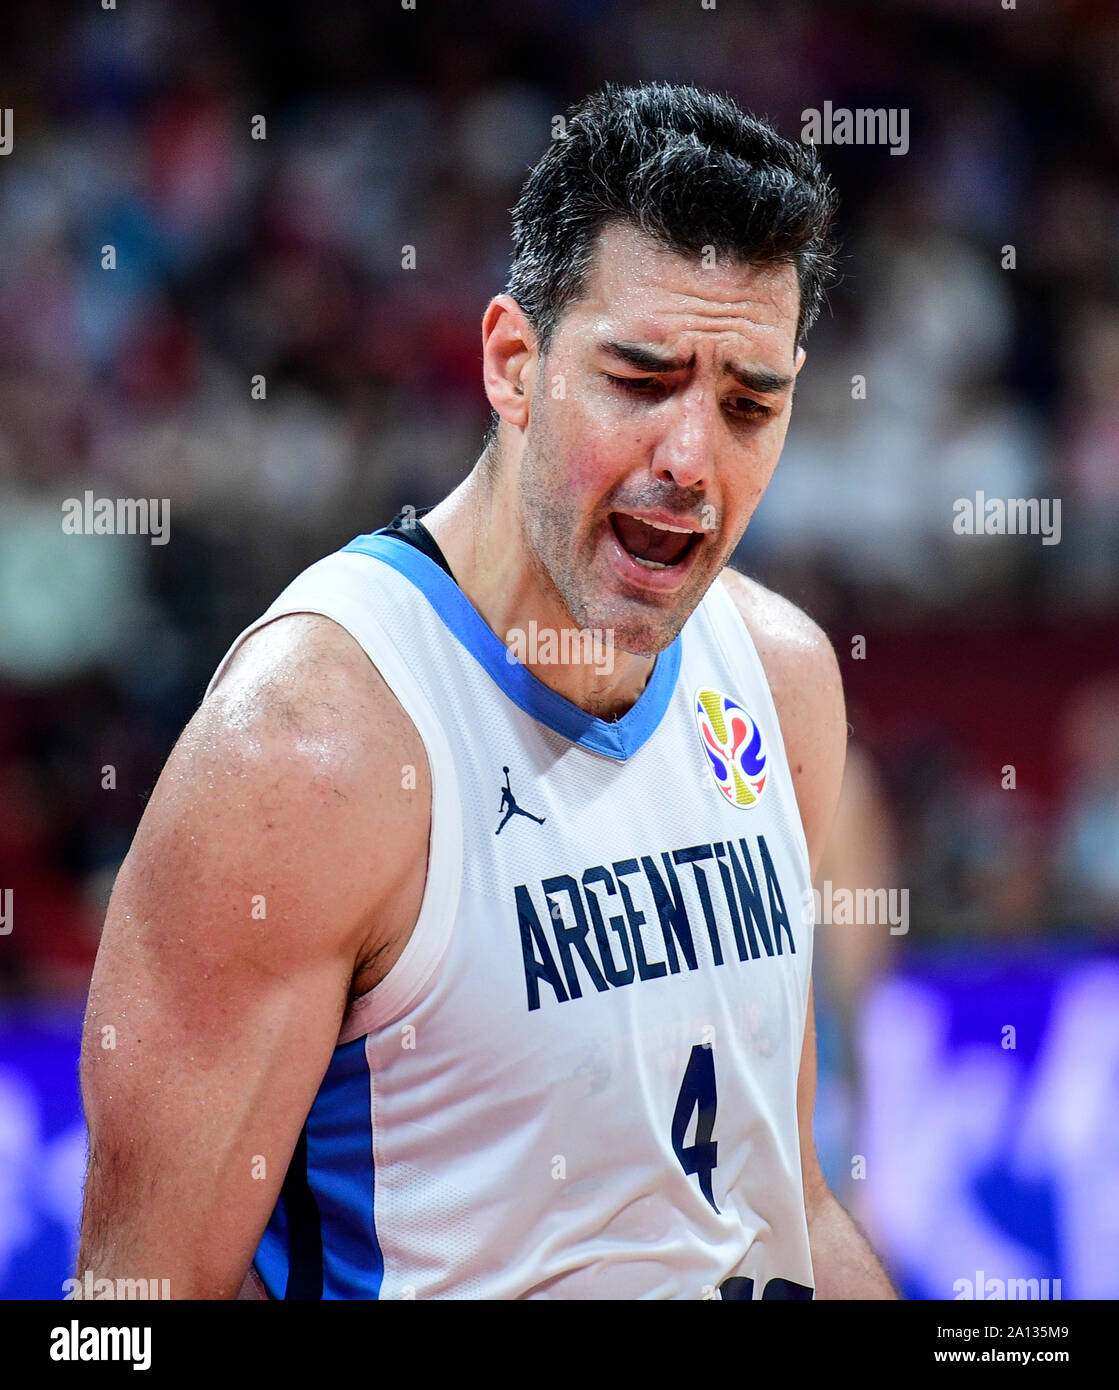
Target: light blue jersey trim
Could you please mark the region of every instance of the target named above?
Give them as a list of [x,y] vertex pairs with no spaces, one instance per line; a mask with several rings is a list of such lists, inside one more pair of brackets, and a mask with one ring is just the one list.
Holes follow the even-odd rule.
[[373,533],[356,538],[342,551],[368,555],[387,564],[407,578],[424,594],[442,621],[511,700],[532,717],[578,745],[620,761],[632,757],[654,733],[668,708],[678,677],[682,656],[682,633],[657,656],[650,679],[634,706],[617,722],[607,722],[583,710],[547,686],[518,661],[508,659],[511,654],[478,613],[460,587],[436,562],[413,546],[390,535]]

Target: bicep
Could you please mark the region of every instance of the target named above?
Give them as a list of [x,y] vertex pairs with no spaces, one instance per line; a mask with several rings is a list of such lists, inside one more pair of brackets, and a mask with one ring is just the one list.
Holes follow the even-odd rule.
[[[167,903],[156,871],[154,890],[127,882],[110,917],[92,983],[83,1040],[81,1082],[91,1143],[82,1267],[106,1264],[106,1273],[138,1277],[140,1271],[170,1280],[174,1297],[234,1294],[276,1198],[301,1122],[330,1056],[345,995],[346,970],[341,962],[324,962],[286,983],[210,952],[207,966],[198,957],[198,913],[208,912],[207,931],[237,930],[204,889],[190,908]],[[151,867],[141,861],[127,879],[147,876]]]
[[371,901],[373,868],[352,853],[351,825],[331,752],[321,742],[312,755],[283,741],[223,737],[201,718],[201,727],[188,731],[167,764],[115,886],[92,979],[83,1041],[81,1079],[91,1143],[80,1264],[112,1275],[169,1278],[173,1297],[234,1297],[280,1189],[294,1145],[336,1043],[363,926],[354,902]]

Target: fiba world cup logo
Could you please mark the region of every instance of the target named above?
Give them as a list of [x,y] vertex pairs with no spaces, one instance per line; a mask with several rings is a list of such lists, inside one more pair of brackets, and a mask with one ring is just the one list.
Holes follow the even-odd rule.
[[721,792],[733,805],[744,808],[754,805],[762,794],[767,778],[767,757],[759,727],[747,712],[730,697],[710,689],[702,688],[695,693],[695,710],[699,735],[713,777]]

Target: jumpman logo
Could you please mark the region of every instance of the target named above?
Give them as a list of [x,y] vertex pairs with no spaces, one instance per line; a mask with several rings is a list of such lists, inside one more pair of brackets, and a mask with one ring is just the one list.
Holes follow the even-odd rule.
[[505,786],[502,791],[499,811],[506,811],[504,817],[494,833],[498,835],[514,814],[520,814],[540,824],[544,823],[544,818],[535,816],[519,807],[511,791],[509,783],[509,769],[506,765],[502,767],[505,775]]

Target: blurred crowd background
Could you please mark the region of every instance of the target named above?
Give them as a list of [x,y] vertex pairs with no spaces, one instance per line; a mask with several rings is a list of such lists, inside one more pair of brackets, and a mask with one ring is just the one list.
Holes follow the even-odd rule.
[[[818,928],[821,1049],[820,1145],[837,1191],[859,1211],[909,1294],[947,1297],[977,1248],[1017,1273],[1066,1273],[1066,1296],[1119,1295],[1118,1013],[1119,849],[1119,10],[1102,0],[1018,6],[965,0],[878,3],[586,0],[249,7],[147,0],[110,11],[82,4],[9,5],[0,50],[0,106],[14,112],[14,148],[0,160],[0,889],[14,890],[14,930],[0,938],[0,1295],[54,1297],[68,1270],[83,1150],[73,1067],[80,1010],[111,885],[162,763],[229,643],[302,567],[411,505],[437,502],[475,462],[489,415],[480,380],[480,315],[509,267],[509,211],[559,112],[603,81],[682,80],[725,91],[797,140],[807,107],[897,107],[909,111],[909,150],[827,145],[820,152],[841,193],[842,279],[811,336],[783,462],[734,562],[805,607],[829,632],[843,665],[853,737],[844,807],[825,871],[831,882],[908,888],[909,930]],[[93,496],[170,498],[170,541],[63,534],[62,502]],[[1062,499],[1061,539],[956,534],[953,504],[976,496]],[[1062,1076],[1080,1029],[1096,1053],[1095,1077],[1061,1130]],[[899,1143],[925,1123],[959,1181],[918,1174]],[[1075,1218],[1093,1181],[1106,1193],[1093,1258],[1080,1251]],[[998,1045],[1003,1024],[1019,1027],[1018,1050]],[[934,1109],[901,1117],[919,1095]]]

